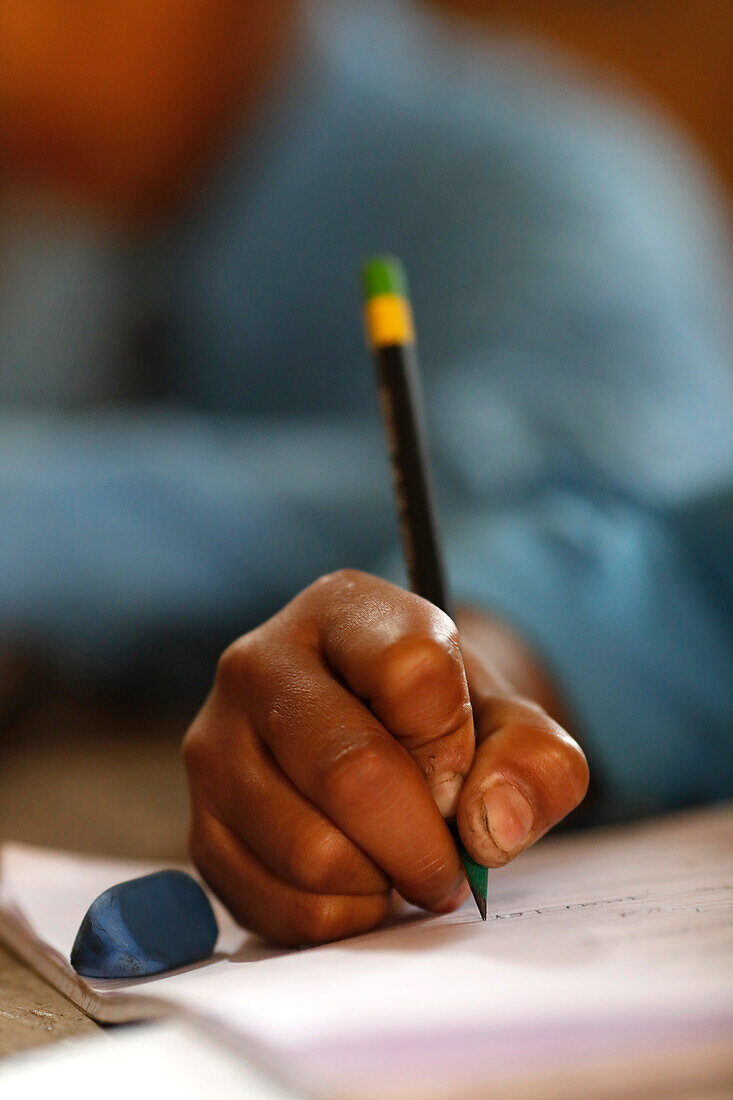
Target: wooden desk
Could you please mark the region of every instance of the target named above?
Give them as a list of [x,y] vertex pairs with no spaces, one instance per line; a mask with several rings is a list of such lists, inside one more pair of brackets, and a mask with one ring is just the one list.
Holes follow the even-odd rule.
[[81,1038],[102,1033],[102,1029],[59,993],[8,953],[0,945],[0,1058],[62,1039]]
[[[0,745],[0,839],[134,858],[172,860],[185,858],[188,803],[178,745],[191,715],[176,716],[107,707],[56,697],[39,701],[4,733]],[[61,1039],[99,1035],[103,1030],[49,985],[0,947],[0,1057]]]

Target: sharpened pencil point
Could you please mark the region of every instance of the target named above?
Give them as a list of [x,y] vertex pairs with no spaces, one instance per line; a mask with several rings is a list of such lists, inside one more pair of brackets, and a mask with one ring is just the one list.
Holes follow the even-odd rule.
[[460,836],[456,822],[452,821],[449,826],[450,831],[456,844],[471,892],[483,920],[486,921],[488,885],[488,869],[475,862],[467,851]]

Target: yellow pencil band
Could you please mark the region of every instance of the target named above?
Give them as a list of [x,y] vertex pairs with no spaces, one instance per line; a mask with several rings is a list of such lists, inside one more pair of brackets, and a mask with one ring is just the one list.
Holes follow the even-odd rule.
[[413,343],[415,338],[411,307],[407,299],[395,294],[381,294],[368,300],[365,306],[365,321],[368,339],[372,348],[398,344]]

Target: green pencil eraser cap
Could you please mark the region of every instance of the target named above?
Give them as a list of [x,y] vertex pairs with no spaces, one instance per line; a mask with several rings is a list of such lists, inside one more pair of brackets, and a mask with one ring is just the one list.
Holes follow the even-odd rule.
[[406,273],[403,264],[398,258],[391,256],[382,256],[369,258],[362,267],[362,285],[364,300],[367,301],[379,295],[392,294],[408,297],[408,289]]

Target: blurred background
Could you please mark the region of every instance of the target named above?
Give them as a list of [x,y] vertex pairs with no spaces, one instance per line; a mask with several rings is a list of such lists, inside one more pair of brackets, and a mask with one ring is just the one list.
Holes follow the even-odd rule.
[[639,3],[611,0],[555,0],[551,3],[531,0],[448,0],[439,6],[473,20],[478,28],[491,32],[528,35],[557,48],[570,57],[579,58],[633,89],[637,95],[658,106],[697,143],[726,185],[729,196],[733,193],[733,141],[729,122],[733,105],[733,3],[729,0],[643,0]]
[[[150,211],[123,190],[135,156],[143,158],[164,134],[174,162],[181,113],[200,135],[200,173],[212,147],[225,146],[232,117],[220,104],[231,99],[237,55],[251,46],[235,37],[227,51],[213,32],[201,30],[190,44],[160,0],[160,42],[136,42],[123,0],[109,4],[116,31],[128,26],[127,57],[142,56],[138,81],[121,71],[118,78],[140,98],[141,119],[146,113],[145,72],[156,47],[166,43],[172,58],[200,50],[197,64],[205,67],[207,49],[222,59],[205,87],[175,72],[170,78],[180,94],[156,99],[149,135],[132,148],[119,129],[103,170],[77,152],[88,174],[75,175],[69,150],[43,130],[43,118],[34,116],[33,83],[63,112],[79,90],[62,83],[87,64],[85,55],[56,71],[52,61],[65,25],[67,0],[0,0],[0,135],[17,162],[4,178],[0,233],[0,400],[2,407],[0,450],[11,453],[13,428],[30,411],[109,406],[120,400],[153,401],[165,393],[166,363],[155,327],[136,323],[134,302],[120,313],[120,286],[108,253],[137,245]],[[185,852],[186,804],[177,746],[195,707],[187,692],[168,686],[158,693],[129,685],[101,685],[72,667],[50,667],[43,657],[0,639],[0,838],[135,856],[173,858]],[[657,113],[700,151],[728,204],[733,194],[733,0],[445,0],[437,6],[444,15],[464,21],[470,36],[538,43],[556,53],[558,69],[586,81],[589,95],[598,84],[618,87],[645,112]],[[75,0],[71,6],[86,22],[89,44],[110,33],[96,4]],[[30,164],[36,184],[47,176],[52,202],[38,202],[24,175]],[[151,183],[147,197],[152,208],[181,202],[171,183],[168,197]],[[118,110],[114,70],[102,85],[108,111]],[[14,113],[18,86],[26,88],[25,115]],[[144,365],[159,354],[159,373],[151,378]],[[121,354],[123,342],[109,339],[124,323],[128,336]],[[168,224],[164,216],[152,232],[164,239]],[[99,116],[87,100],[88,125],[99,123]],[[258,80],[258,56],[248,56],[253,80]],[[263,56],[268,50],[269,29],[260,36]],[[276,21],[260,3],[263,25]],[[114,212],[111,228],[100,194]],[[189,656],[183,647],[177,656],[184,670]],[[94,199],[82,210],[84,188]],[[76,49],[86,38],[69,36]]]

